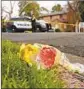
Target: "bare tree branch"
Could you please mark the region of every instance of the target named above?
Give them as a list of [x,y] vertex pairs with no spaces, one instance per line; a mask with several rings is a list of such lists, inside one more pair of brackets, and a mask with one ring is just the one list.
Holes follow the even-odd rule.
[[70,8],[74,11],[75,11],[69,1],[68,0],[68,4],[69,8]]
[[15,2],[15,0],[12,6],[14,9]]
[[2,9],[2,13],[3,11],[9,15],[9,18],[11,18],[11,14],[12,15],[15,3],[15,0],[12,6],[12,1],[10,1],[10,11],[7,11],[3,6]]
[[78,11],[79,4],[79,0],[74,0],[73,3],[70,3],[68,0],[68,4],[69,8],[70,8],[74,11]]
[[9,12],[2,8],[2,12],[3,11],[9,14],[11,12]]

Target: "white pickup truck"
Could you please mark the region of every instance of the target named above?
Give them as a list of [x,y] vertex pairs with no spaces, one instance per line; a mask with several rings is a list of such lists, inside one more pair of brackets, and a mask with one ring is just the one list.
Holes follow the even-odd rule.
[[[6,27],[8,30],[9,31],[10,30],[12,32],[22,32],[32,30],[31,19],[31,17],[13,17],[15,18],[11,18],[7,23]],[[42,20],[36,20],[36,26],[38,31],[45,32],[43,31],[48,31],[48,29],[46,25],[46,22]]]

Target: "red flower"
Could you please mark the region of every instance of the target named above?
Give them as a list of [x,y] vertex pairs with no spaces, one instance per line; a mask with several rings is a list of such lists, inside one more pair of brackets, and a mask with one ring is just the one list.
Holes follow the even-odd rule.
[[39,55],[42,63],[43,63],[46,68],[50,68],[54,63],[56,54],[56,50],[52,47],[43,47],[41,50]]

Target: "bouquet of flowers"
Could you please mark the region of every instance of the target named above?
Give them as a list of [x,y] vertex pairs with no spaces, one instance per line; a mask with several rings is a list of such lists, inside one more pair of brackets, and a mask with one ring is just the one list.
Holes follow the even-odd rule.
[[52,66],[59,64],[66,68],[67,69],[71,71],[80,73],[84,73],[84,65],[76,63],[74,64],[70,63],[68,58],[67,58],[65,54],[56,48],[52,46],[42,44],[34,43],[36,44],[31,45],[33,44],[22,44],[20,48],[20,59],[25,61],[26,62],[31,66],[35,63],[36,65],[37,63],[37,68],[40,69],[41,68],[45,69],[49,69],[53,67]]

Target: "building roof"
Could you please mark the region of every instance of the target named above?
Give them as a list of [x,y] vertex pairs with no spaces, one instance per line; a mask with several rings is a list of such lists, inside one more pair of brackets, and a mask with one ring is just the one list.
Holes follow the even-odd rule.
[[66,11],[57,11],[55,12],[42,15],[39,16],[42,17],[43,17],[56,15],[66,14],[68,12]]

